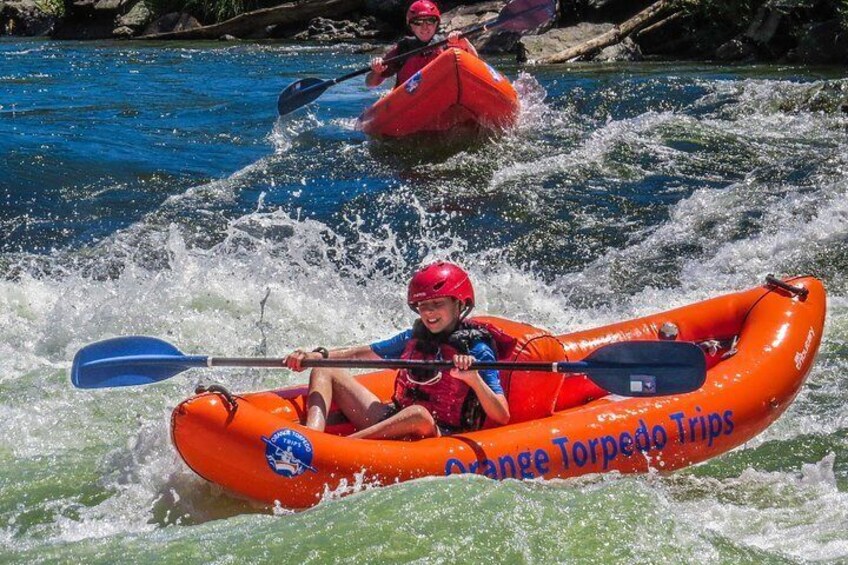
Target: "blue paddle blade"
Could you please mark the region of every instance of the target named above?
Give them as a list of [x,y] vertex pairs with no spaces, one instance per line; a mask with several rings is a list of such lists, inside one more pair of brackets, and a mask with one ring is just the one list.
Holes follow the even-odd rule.
[[325,91],[336,82],[334,81],[315,78],[305,78],[293,83],[281,92],[278,98],[278,114],[282,116],[306,105],[318,98]]
[[149,384],[164,380],[189,368],[205,365],[205,357],[186,357],[174,346],[160,339],[141,336],[115,338],[87,345],[77,352],[74,359],[71,374],[72,383],[79,388],[101,388]]
[[584,360],[592,368],[587,371],[592,381],[609,391],[624,396],[657,396],[687,393],[698,389],[704,384],[706,376],[706,362],[704,354],[700,347],[690,342],[650,341],[612,343],[598,349]]

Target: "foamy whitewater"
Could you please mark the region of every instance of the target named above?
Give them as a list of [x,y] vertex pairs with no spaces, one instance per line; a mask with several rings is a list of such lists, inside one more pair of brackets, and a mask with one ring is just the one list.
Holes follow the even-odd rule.
[[[0,195],[5,205],[0,219],[0,562],[140,562],[221,563],[262,562],[787,563],[848,561],[848,160],[848,81],[826,70],[668,65],[568,67],[520,70],[504,59],[492,62],[516,81],[524,104],[518,127],[501,138],[477,140],[465,147],[421,147],[370,142],[355,129],[355,117],[378,96],[353,80],[335,87],[305,112],[275,123],[275,96],[287,83],[307,75],[339,76],[368,61],[349,47],[307,50],[278,46],[166,46],[0,42]],[[821,350],[807,383],[784,415],[760,436],[722,457],[674,474],[590,476],[572,480],[497,482],[474,476],[429,479],[381,488],[362,480],[300,514],[240,500],[197,477],[176,454],[169,438],[170,410],[201,383],[218,382],[235,391],[261,390],[305,381],[307,375],[281,371],[199,369],[147,387],[82,391],[72,388],[67,372],[76,350],[90,342],[121,335],[158,335],[190,354],[279,357],[300,346],[361,344],[390,336],[413,320],[403,300],[407,278],[422,261],[456,259],[468,268],[477,287],[478,311],[526,321],[562,333],[636,317],[759,284],[768,275],[817,274],[828,287],[828,318]]]

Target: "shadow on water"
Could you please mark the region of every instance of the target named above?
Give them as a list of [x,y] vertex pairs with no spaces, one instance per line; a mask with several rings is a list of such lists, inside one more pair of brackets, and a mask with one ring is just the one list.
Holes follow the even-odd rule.
[[191,486],[183,480],[173,479],[160,488],[160,494],[153,504],[149,523],[160,526],[179,525],[187,526],[196,525],[246,514],[271,514],[273,509],[266,505],[242,499],[217,486],[207,483],[199,486],[193,479]]
[[441,133],[424,133],[402,138],[371,139],[368,145],[369,153],[374,160],[386,163],[401,170],[405,170],[420,166],[441,163],[463,152],[473,153],[480,150],[497,137],[498,133],[473,128]]

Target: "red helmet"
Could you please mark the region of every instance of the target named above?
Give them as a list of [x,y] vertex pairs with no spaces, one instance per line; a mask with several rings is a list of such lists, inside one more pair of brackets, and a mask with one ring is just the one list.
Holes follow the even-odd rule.
[[[418,312],[417,304],[423,301],[443,297],[450,297],[458,300],[464,305],[465,315],[474,305],[474,290],[468,275],[464,270],[455,264],[441,261],[423,267],[414,274],[408,286],[408,304],[413,311]],[[428,0],[418,0],[423,3]]]
[[429,0],[417,0],[411,4],[406,14],[406,21],[408,25],[414,18],[434,17],[440,20],[441,18],[441,14],[439,9],[436,4]]

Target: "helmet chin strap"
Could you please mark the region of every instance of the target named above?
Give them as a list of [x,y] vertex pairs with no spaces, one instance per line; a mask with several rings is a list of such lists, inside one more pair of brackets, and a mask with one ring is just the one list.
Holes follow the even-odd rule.
[[466,305],[466,307],[460,312],[459,319],[460,322],[464,320],[470,313],[473,308],[473,305]]

